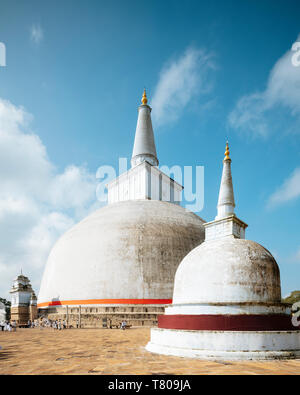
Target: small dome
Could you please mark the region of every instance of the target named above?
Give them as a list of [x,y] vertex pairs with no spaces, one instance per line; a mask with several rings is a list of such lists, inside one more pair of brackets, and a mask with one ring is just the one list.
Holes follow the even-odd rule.
[[47,303],[54,301],[113,299],[172,299],[174,278],[176,270],[180,262],[186,254],[203,241],[204,237],[203,221],[200,217],[178,205],[160,201],[150,200],[135,200],[111,204],[98,210],[83,220],[68,231],[60,238],[53,248],[49,256],[44,273],[38,298],[38,303]]
[[274,258],[269,251],[259,244],[255,242],[247,240],[228,237],[205,242],[190,252],[183,260],[179,266],[175,278],[173,304],[204,303],[226,303],[261,302],[265,303],[281,301],[280,275],[278,266]]

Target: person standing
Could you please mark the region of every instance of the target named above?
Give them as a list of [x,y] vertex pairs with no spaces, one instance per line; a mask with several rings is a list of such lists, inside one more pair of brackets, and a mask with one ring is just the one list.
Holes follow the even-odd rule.
[[122,321],[121,325],[121,329],[124,330],[126,329],[126,321]]

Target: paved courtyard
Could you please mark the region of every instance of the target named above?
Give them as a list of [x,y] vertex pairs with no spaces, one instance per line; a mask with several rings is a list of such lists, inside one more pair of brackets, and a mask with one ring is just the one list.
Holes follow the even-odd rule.
[[144,348],[150,337],[150,328],[133,328],[123,331],[115,329],[72,329],[60,331],[56,331],[48,329],[20,329],[16,332],[0,332],[0,374],[87,374],[91,375],[100,374],[136,374],[140,375],[161,374],[189,374],[193,375],[210,374],[300,374],[300,360],[255,362],[221,362],[204,361],[192,359],[157,355],[149,353]]

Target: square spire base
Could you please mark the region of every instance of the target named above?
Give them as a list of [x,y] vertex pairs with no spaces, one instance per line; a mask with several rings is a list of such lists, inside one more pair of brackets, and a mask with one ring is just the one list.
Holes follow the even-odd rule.
[[230,216],[220,219],[214,221],[208,222],[204,224],[205,230],[205,241],[207,241],[229,236],[236,238],[245,239],[245,229],[249,226],[234,215],[230,215]]

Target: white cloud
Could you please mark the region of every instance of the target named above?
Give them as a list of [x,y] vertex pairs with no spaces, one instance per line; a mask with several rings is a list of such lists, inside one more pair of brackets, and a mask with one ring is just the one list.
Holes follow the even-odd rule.
[[300,197],[300,168],[296,168],[294,171],[283,183],[270,197],[268,201],[269,208],[270,207],[271,207],[279,205],[295,199],[299,197]]
[[[270,72],[265,90],[248,94],[239,99],[234,109],[229,115],[228,119],[230,126],[242,132],[247,132],[253,135],[266,138],[272,132],[270,119],[274,119],[278,109],[287,110],[294,119],[297,125],[300,125],[300,67],[295,67],[292,62],[292,58],[296,53],[289,49],[276,63]],[[275,129],[274,122],[272,122],[272,128]],[[300,41],[300,34],[297,40]]]
[[43,214],[31,229],[29,233],[24,235],[20,241],[20,246],[25,257],[28,256],[30,259],[30,263],[32,270],[37,269],[43,269],[47,259],[50,250],[59,235],[64,232],[74,224],[73,219],[60,212],[51,212],[48,214]]
[[44,34],[44,33],[40,25],[39,24],[35,24],[31,26],[30,31],[30,37],[31,41],[38,45],[43,40]]
[[79,167],[71,165],[66,168],[64,172],[55,176],[49,186],[49,199],[53,205],[62,208],[73,208],[82,207],[90,198],[95,192],[95,184],[94,186],[95,175],[90,174],[85,167]]
[[9,102],[0,98],[0,182],[3,190],[9,190],[19,194],[31,193],[37,197],[46,185],[47,181],[54,169],[47,156],[46,149],[37,135],[33,134],[28,131],[28,127],[32,118],[22,107],[16,107]]
[[177,59],[170,62],[163,67],[151,103],[153,110],[153,120],[157,126],[176,121],[181,115],[188,103],[196,97],[207,92],[211,89],[211,83],[208,82],[208,72],[215,68],[211,55],[202,50],[190,48],[181,56]]
[[24,108],[15,106],[7,100],[0,99],[0,263],[0,297],[7,297],[13,279],[22,269],[24,274],[30,277],[36,293],[38,290],[42,273],[49,252],[56,239],[76,222],[99,205],[96,200],[96,179],[85,166],[68,165],[62,173],[58,173],[54,165],[48,158],[46,149],[39,137],[31,132],[29,128],[32,116],[26,112]]
[[232,127],[239,130],[251,132],[257,136],[266,137],[268,133],[268,125],[267,121],[264,116],[264,112],[266,111],[266,103],[264,99],[264,95],[260,93],[255,93],[250,95],[242,97],[237,103],[235,108],[229,115],[229,122]]

